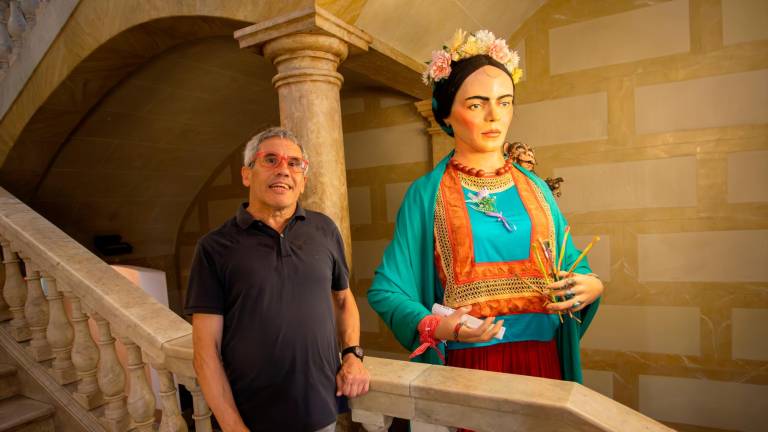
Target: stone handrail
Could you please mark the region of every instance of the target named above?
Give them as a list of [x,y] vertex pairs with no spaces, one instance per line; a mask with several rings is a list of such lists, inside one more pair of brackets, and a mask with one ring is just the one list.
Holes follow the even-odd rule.
[[367,357],[365,363],[371,374],[371,390],[364,396],[351,400],[353,421],[362,423],[368,431],[386,431],[393,417],[412,419],[412,430],[440,430],[433,425],[469,428],[478,431],[672,431],[668,427],[577,383],[524,376],[414,363],[401,361]]

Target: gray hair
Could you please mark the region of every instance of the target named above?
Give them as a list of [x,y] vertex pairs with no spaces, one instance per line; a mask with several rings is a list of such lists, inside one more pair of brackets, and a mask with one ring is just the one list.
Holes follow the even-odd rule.
[[308,160],[305,150],[294,133],[284,128],[278,127],[271,127],[252,137],[246,145],[243,153],[244,159],[244,166],[248,166],[251,163],[254,156],[258,151],[261,143],[268,139],[277,137],[288,140],[296,144],[300,148],[303,158]]

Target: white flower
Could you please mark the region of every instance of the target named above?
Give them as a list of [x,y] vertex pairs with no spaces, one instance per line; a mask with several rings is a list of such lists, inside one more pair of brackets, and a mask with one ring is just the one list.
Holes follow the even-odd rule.
[[479,48],[481,52],[487,52],[490,46],[496,39],[493,33],[487,30],[481,30],[474,34],[474,35],[477,40]]
[[510,54],[511,56],[509,62],[512,66],[513,69],[519,67],[520,57],[517,51],[510,50]]

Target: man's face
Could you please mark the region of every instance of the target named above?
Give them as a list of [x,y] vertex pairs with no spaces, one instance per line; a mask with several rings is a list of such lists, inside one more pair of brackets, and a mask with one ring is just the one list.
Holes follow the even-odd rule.
[[241,171],[243,185],[249,188],[249,206],[265,211],[276,211],[289,209],[295,206],[305,187],[306,178],[304,172],[296,172],[290,168],[288,162],[285,158],[304,158],[298,145],[289,140],[278,137],[273,137],[262,142],[258,149],[256,159],[267,157],[281,159],[276,167],[267,167],[255,159],[251,167],[243,167]]

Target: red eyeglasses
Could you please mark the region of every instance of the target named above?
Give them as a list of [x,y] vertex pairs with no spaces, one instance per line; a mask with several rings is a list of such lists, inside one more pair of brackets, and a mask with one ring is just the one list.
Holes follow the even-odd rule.
[[295,156],[289,156],[268,152],[260,151],[255,154],[252,160],[248,165],[249,168],[253,168],[256,162],[262,167],[270,169],[274,169],[281,165],[284,160],[290,170],[295,173],[304,173],[307,171],[309,164],[308,160]]

